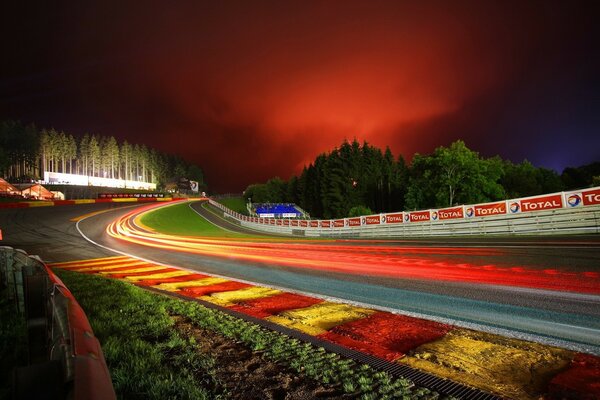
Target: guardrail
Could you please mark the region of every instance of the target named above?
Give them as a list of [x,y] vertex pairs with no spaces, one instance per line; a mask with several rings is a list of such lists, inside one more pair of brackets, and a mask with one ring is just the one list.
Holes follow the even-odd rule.
[[397,237],[450,236],[484,235],[565,234],[600,233],[600,187],[577,191],[552,193],[545,195],[487,203],[457,206],[448,208],[378,214],[331,220],[303,220],[248,217],[235,212],[210,198],[210,203],[224,212],[224,216],[231,218],[246,227],[267,232],[317,237]]
[[61,280],[36,256],[29,256],[26,252],[8,247],[0,247],[0,286],[6,288],[7,297],[15,303],[15,311],[26,319],[29,350],[29,366],[15,368],[13,384],[13,398],[18,399],[44,398],[95,399],[116,399],[109,372],[98,341],[95,337],[83,310]]

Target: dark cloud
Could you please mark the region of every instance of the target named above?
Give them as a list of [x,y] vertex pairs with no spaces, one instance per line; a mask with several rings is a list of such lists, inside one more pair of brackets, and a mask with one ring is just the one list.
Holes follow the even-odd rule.
[[598,60],[598,14],[589,2],[429,2],[422,4],[383,2],[192,2],[166,7],[154,4],[103,1],[72,4],[67,7],[43,5],[34,10],[18,4],[3,14],[16,17],[2,27],[3,55],[7,56],[0,81],[0,115],[76,133],[90,132],[111,135],[177,154],[201,165],[213,190],[240,191],[247,185],[276,175],[287,178],[320,153],[355,137],[380,146],[390,145],[394,153],[409,157],[416,151],[423,153],[460,138],[485,155],[497,155],[519,161],[525,157],[538,164],[559,169],[600,159]]

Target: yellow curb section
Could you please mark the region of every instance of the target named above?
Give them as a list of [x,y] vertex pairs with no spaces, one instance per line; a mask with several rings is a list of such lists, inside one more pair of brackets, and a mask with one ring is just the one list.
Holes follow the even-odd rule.
[[528,400],[539,399],[547,384],[552,377],[567,366],[575,354],[571,351],[491,334],[459,328],[452,331],[439,340],[425,344],[413,350],[399,361],[413,367],[439,376],[502,395],[507,398]]
[[54,206],[54,202],[50,201],[41,201],[39,202],[26,202],[28,205],[28,207],[41,207],[50,206]]
[[114,209],[107,209],[105,210],[101,210],[93,212],[88,213],[77,217],[71,218],[70,221],[75,222],[79,221],[85,218],[100,214],[110,211],[114,211]]
[[266,319],[278,324],[286,326],[313,335],[318,335],[338,325],[366,317],[374,313],[374,310],[366,309],[343,304],[327,302],[324,302],[304,308],[286,311],[280,314],[266,318]]
[[122,202],[136,202],[139,200],[136,198],[113,198],[112,201],[113,202],[121,203]]
[[96,200],[94,199],[80,199],[76,200],[72,200],[74,201],[74,204],[91,204],[96,203]]
[[238,290],[214,293],[209,296],[202,296],[201,299],[213,302],[218,301],[218,304],[225,306],[229,306],[240,301],[251,300],[273,296],[281,293],[281,291],[275,289],[259,287],[252,287]]
[[70,271],[81,272],[107,271],[116,269],[120,268],[131,267],[152,266],[156,266],[153,264],[137,260],[139,261],[134,261],[116,264],[112,263],[107,265],[95,266],[88,266],[73,268],[69,268]]
[[134,224],[150,232],[156,232],[156,230],[144,224],[141,220],[145,213],[142,213],[134,218]]
[[223,283],[228,281],[227,279],[219,278],[204,278],[202,279],[182,282],[168,283],[164,283],[153,286],[155,288],[162,290],[175,292],[188,287],[197,287],[206,286]]
[[111,262],[117,262],[121,260],[132,260],[132,258],[125,256],[113,256],[115,257],[110,257],[91,259],[80,260],[64,262],[50,263],[47,265],[53,268],[60,268],[74,266],[78,267],[79,266],[83,266],[101,264]]
[[126,280],[135,282],[137,281],[155,279],[163,279],[177,277],[192,274],[188,271],[177,270],[177,271],[145,275],[141,276],[137,276],[125,277]]
[[149,272],[163,270],[167,267],[158,266],[150,264],[149,263],[150,266],[143,267],[137,268],[133,267],[130,269],[119,271],[113,271],[111,267],[109,270],[102,270],[97,273],[101,275],[127,274],[132,273]]
[[165,202],[172,201],[172,198],[157,198],[156,201],[161,202]]

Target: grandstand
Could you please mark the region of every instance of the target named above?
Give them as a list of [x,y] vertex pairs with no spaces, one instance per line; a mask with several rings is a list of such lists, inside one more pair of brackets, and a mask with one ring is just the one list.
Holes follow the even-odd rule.
[[294,204],[288,203],[256,203],[252,205],[252,213],[259,217],[264,218],[300,218],[305,216],[305,213],[299,207]]

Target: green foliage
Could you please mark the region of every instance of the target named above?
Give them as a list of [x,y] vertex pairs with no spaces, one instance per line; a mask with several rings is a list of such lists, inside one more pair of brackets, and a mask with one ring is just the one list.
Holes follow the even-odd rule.
[[411,168],[409,187],[406,199],[407,209],[420,209],[432,207],[440,207],[489,201],[501,199],[504,195],[504,190],[498,181],[502,175],[502,164],[500,158],[483,159],[475,152],[467,148],[464,142],[459,140],[453,143],[448,147],[438,147],[433,154],[425,156],[415,155]]
[[373,214],[372,210],[366,206],[360,205],[359,206],[355,206],[350,209],[348,213],[348,217],[355,217]]
[[543,168],[534,167],[529,161],[525,160],[519,164],[514,164],[509,161],[504,161],[504,175],[501,180],[501,183],[505,189],[508,198],[512,198],[525,197],[545,193],[555,192],[563,190],[563,184],[560,178],[554,171]]
[[0,124],[0,175],[15,179],[41,178],[44,171],[79,174],[92,176],[116,178],[138,181],[148,181],[163,185],[171,179],[182,177],[197,181],[204,188],[204,177],[202,171],[198,166],[188,163],[180,157],[164,154],[137,144],[133,146],[126,141],[120,144],[111,136],[101,136],[85,134],[80,138],[76,138],[72,135],[52,129],[39,130],[33,125],[24,126],[14,121],[5,121]]
[[265,184],[252,184],[245,190],[245,198],[252,198],[252,202],[290,202],[298,204],[313,216],[331,218],[346,217],[354,206],[364,206],[376,211],[391,211],[403,208],[407,177],[407,169],[403,159],[395,160],[389,148],[384,152],[366,143],[361,144],[355,140],[351,143],[346,141],[338,148],[327,154],[320,154],[314,162],[304,168],[300,176],[291,178],[287,183],[276,177]]
[[600,185],[600,180],[597,178],[600,177],[600,162],[596,162],[591,164],[586,165],[576,168],[569,167],[564,170],[561,176],[561,180],[566,190],[569,190],[585,188],[591,186],[596,186]]

